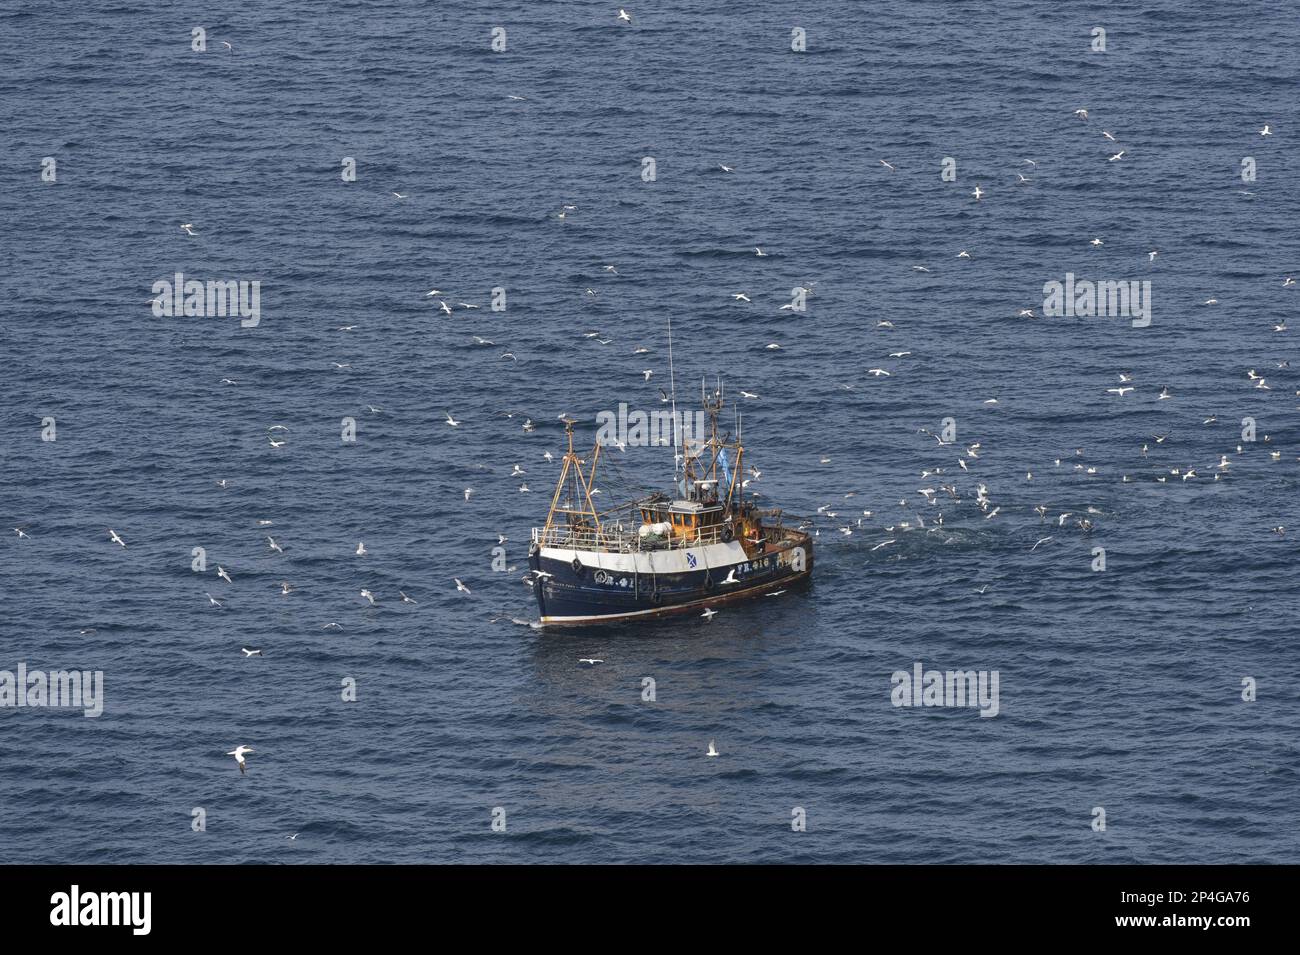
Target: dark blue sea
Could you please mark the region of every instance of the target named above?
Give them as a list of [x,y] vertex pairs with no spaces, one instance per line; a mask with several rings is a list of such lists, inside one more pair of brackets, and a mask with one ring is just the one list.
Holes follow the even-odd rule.
[[[0,839],[8,863],[619,862],[1027,863],[1296,862],[1298,858],[1300,363],[1300,232],[1300,23],[1291,4],[952,2],[706,5],[590,3],[267,2],[7,4],[0,11],[0,522],[0,669],[103,671],[103,715],[70,708],[0,707]],[[530,529],[544,521],[570,415],[586,454],[601,410],[662,408],[671,320],[678,405],[693,408],[704,376],[742,413],[750,489],[817,533],[813,587],[695,618],[573,631],[540,630],[526,572]],[[893,706],[891,674],[923,668],[998,671],[1000,709]],[[1150,320],[1044,314],[1044,283],[1149,280]],[[259,281],[260,317],[154,315],[155,281]],[[608,498],[670,486],[670,448],[608,449]],[[246,776],[227,752],[251,745]],[[807,287],[805,310],[780,308]],[[508,570],[492,569],[500,534]]]

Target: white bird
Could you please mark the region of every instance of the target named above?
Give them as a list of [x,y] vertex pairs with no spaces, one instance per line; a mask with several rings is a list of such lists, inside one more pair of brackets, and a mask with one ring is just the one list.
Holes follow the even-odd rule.
[[357,556],[364,556],[369,553],[364,544],[364,542],[359,542],[356,549],[355,554]]
[[977,201],[980,200],[985,193],[977,183],[976,188],[970,193],[975,197]]
[[218,565],[217,573],[219,577],[225,580],[229,583],[233,583],[229,575],[222,566]]
[[716,615],[717,612],[710,608],[708,608],[700,615],[707,620],[711,621],[712,617]]
[[460,422],[454,419],[450,412],[447,412],[446,417],[446,423],[453,427],[458,427],[460,424]]
[[280,585],[281,587],[280,595],[285,596],[289,595],[293,589],[287,581],[282,581]]
[[1076,109],[1073,114],[1083,119],[1088,119],[1088,109]]
[[599,664],[604,662],[603,659],[595,658],[581,658],[577,661],[580,663],[586,663],[590,665],[594,665]]
[[736,584],[741,583],[735,577],[735,569],[734,567],[729,570],[727,577],[720,581],[721,584],[726,585]]
[[1044,538],[1038,539],[1031,549],[1031,553],[1039,546],[1044,543],[1051,541],[1053,538],[1049,536]]
[[205,592],[205,595],[209,598],[210,605],[215,606],[220,608],[224,605],[209,593]]
[[359,592],[361,596],[368,600],[369,604],[372,606],[376,605],[375,597],[371,591],[367,589],[363,589]]
[[1265,124],[1261,130],[1258,131],[1261,136],[1267,136],[1272,135],[1271,129],[1269,124]]
[[714,740],[710,740],[706,756],[711,757],[716,757],[720,755],[716,748]]
[[453,578],[458,592],[462,592],[469,594],[473,592],[458,578]]
[[877,377],[886,376],[891,376],[891,373],[883,369],[877,368],[871,368],[867,373]]
[[719,168],[723,171],[729,173],[733,171],[733,167],[728,166],[724,164],[719,164]]
[[233,751],[227,752],[226,755],[233,755],[240,769],[241,775],[246,772],[246,765],[245,754],[255,752],[254,748],[244,745],[240,745]]
[[733,299],[740,301],[749,302],[752,300],[744,293],[733,293],[732,295]]
[[1122,397],[1125,393],[1133,391],[1134,387],[1118,387],[1107,389],[1107,393],[1112,393]]
[[764,257],[769,255],[763,251],[760,247],[755,247],[756,256],[760,257]]
[[282,547],[275,541],[273,537],[268,536],[267,538],[269,549],[275,552],[283,553]]
[[413,604],[418,603],[414,599],[405,594],[404,591],[399,591],[399,595],[401,599],[401,602]]
[[1090,243],[1090,245],[1095,246],[1100,246],[1104,244],[1103,240],[1099,238],[1094,238]]
[[450,306],[444,301],[440,299],[439,301],[440,305],[440,310],[444,312],[449,315],[453,314]]
[[463,493],[465,501],[468,502],[474,490],[473,488],[466,488]]
[[618,20],[631,23],[631,16],[621,7],[618,12]]
[[264,652],[260,649],[241,648],[241,652],[247,657],[258,656],[262,656]]
[[892,171],[896,171],[894,166],[885,160],[882,159],[878,161],[884,166]]
[[1121,150],[1121,151],[1109,157],[1108,161],[1112,162],[1116,161],[1121,160],[1125,153],[1125,150]]
[[181,224],[180,228],[184,231],[190,236],[197,236],[198,234],[193,231],[193,227],[192,223],[184,223],[186,224]]
[[20,528],[13,528],[19,539],[28,538],[30,537]]
[[126,546],[124,542],[114,529],[108,529],[109,536],[111,541],[125,548]]
[[395,191],[390,193],[398,199],[403,199],[408,196]]

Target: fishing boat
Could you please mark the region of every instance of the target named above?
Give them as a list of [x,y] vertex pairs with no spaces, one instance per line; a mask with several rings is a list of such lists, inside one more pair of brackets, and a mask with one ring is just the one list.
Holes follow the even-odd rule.
[[718,421],[724,404],[721,384],[710,394],[701,395],[706,422],[699,436],[682,435],[673,398],[674,493],[657,492],[601,510],[592,498],[606,449],[599,436],[587,460],[580,457],[574,446],[574,420],[564,420],[568,446],[544,526],[533,529],[529,553],[530,577],[544,626],[580,625],[659,618],[679,614],[706,614],[713,607],[763,596],[776,596],[811,579],[814,543],[805,529],[785,526],[780,508],[760,508],[751,492],[747,497],[739,415],[734,436],[720,433]]

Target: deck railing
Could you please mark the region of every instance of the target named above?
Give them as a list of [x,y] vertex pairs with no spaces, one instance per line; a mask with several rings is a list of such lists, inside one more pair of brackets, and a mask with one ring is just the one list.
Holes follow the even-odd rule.
[[605,526],[597,533],[594,528],[570,528],[566,526],[554,526],[549,529],[533,528],[532,540],[541,546],[579,550],[598,550],[627,553],[667,550],[693,547],[721,542],[723,525],[700,529],[695,537],[685,538],[674,535],[666,538],[656,537],[641,537],[636,529],[630,529],[622,525]]

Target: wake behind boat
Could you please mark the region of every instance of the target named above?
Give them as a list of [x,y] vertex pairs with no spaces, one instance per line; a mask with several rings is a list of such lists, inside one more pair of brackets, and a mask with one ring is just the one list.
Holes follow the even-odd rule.
[[[759,509],[751,494],[746,500],[743,476],[744,455],[738,418],[734,442],[718,432],[718,418],[723,406],[721,387],[703,399],[707,438],[684,438],[674,462],[674,494],[656,493],[598,512],[592,497],[603,448],[599,438],[587,462],[575,453],[573,420],[565,420],[568,448],[544,527],[533,529],[529,560],[542,625],[575,625],[698,613],[729,602],[770,595],[810,579],[813,566],[812,537],[805,531],[784,526],[780,508]],[[674,449],[679,445],[674,406]]]

